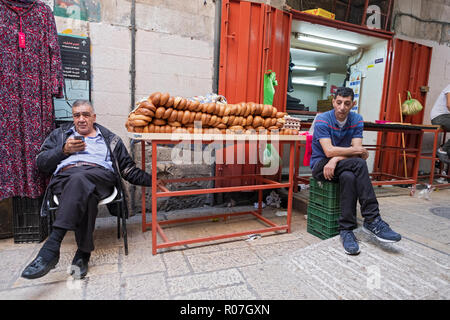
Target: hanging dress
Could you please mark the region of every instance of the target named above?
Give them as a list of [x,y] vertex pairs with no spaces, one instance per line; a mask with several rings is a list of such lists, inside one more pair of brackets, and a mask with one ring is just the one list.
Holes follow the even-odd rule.
[[61,97],[64,81],[62,73],[62,66],[55,22],[51,9],[39,0],[26,8],[15,8],[7,4],[4,0],[0,0],[0,200],[15,196],[36,198],[43,194],[46,184],[46,178],[38,172],[35,159],[41,145],[46,137],[54,128],[54,116],[52,100],[53,96]]

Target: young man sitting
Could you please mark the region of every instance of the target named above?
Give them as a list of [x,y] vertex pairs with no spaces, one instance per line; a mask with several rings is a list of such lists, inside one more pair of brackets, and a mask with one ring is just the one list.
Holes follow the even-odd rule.
[[357,227],[356,214],[357,199],[361,206],[361,214],[364,219],[363,230],[374,235],[382,242],[396,242],[401,240],[401,235],[393,231],[385,221],[381,220],[378,202],[370,178],[366,161],[369,155],[367,150],[362,146],[363,132],[363,120],[361,115],[350,111],[354,105],[354,91],[350,88],[342,87],[337,89],[333,102],[333,110],[318,115],[315,120],[312,147],[311,165],[313,177],[317,180],[339,182],[340,186],[340,199],[341,213],[338,221],[341,241],[347,254],[356,255],[361,251],[352,230]]

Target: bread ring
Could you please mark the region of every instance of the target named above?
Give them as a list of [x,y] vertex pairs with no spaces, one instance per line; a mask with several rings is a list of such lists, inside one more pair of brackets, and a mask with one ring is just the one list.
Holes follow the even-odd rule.
[[161,126],[165,125],[167,123],[166,120],[160,119],[154,119],[152,123],[156,125]]
[[247,126],[251,126],[253,122],[253,114],[252,116],[251,114],[247,116],[246,120],[246,124]]
[[228,116],[224,116],[223,118],[222,116],[222,123],[226,125],[228,123],[229,119],[229,117]]
[[193,123],[195,119],[196,113],[197,112],[190,112],[190,117],[188,123]]
[[155,106],[159,104],[161,96],[161,93],[159,92],[155,92],[151,94],[149,98],[151,99],[151,101]]
[[149,133],[154,133],[155,127],[155,125],[154,124],[150,124],[148,125],[149,131]]
[[130,124],[134,127],[142,127],[147,125],[148,123],[148,121],[139,119],[134,119],[132,120],[131,120]]
[[192,101],[187,99],[186,102],[185,110],[193,111],[190,109],[191,102]]
[[246,104],[246,110],[243,115],[244,117],[248,117],[250,115],[251,111],[251,106],[250,104]]
[[259,116],[255,116],[253,120],[252,125],[255,128],[257,128],[261,126],[264,120]]
[[236,105],[236,110],[235,114],[236,116],[240,116],[240,115],[242,111],[242,106],[239,104]]
[[208,123],[208,125],[212,126],[216,121],[217,120],[217,116],[216,115],[212,115]]
[[237,110],[237,106],[233,104],[234,105],[231,105],[230,115],[236,115]]
[[266,118],[264,121],[264,125],[262,125],[266,128],[270,127],[272,122],[271,118]]
[[176,121],[180,122],[181,124],[184,115],[184,111],[180,110],[177,111],[177,116]]
[[159,104],[160,106],[164,106],[168,101],[170,97],[170,94],[168,93],[163,93],[162,95],[161,93]]
[[247,118],[243,117],[240,118],[242,118],[241,121],[241,126],[245,127],[247,124]]
[[182,98],[180,102],[180,104],[179,104],[177,109],[180,110],[185,110],[187,101],[185,100],[187,99]]
[[143,133],[144,127],[142,126],[138,126],[140,127],[135,127],[133,128],[134,132],[139,133]]
[[260,104],[257,104],[256,107],[255,114],[257,115],[261,115],[263,108],[264,107]]
[[231,111],[231,109],[230,105],[225,105],[225,108],[223,116],[229,116]]
[[184,124],[185,124],[189,123],[190,115],[190,111],[186,110],[185,109],[181,123]]
[[218,115],[221,117],[225,116],[224,115],[225,109],[225,105],[221,104],[220,103],[219,108]]
[[274,107],[272,107],[272,109],[271,118],[275,118],[277,113],[277,109]]
[[276,118],[280,118],[284,117],[285,113],[283,112],[277,112],[276,114]]
[[217,125],[217,128],[220,129],[226,129],[227,128],[226,124],[222,123],[221,123]]
[[180,122],[176,121],[172,121],[174,122],[168,122],[168,126],[169,125],[173,127],[180,127],[182,126]]
[[207,115],[206,113],[202,113],[201,120],[203,126],[207,125]]
[[135,115],[133,119],[134,120],[144,120],[148,122],[151,122],[152,120],[152,118],[144,115]]
[[228,120],[227,124],[228,126],[232,126],[236,117],[237,116],[231,115],[228,117]]
[[162,118],[164,114],[166,109],[163,107],[158,107],[155,113],[155,117],[159,119],[161,119]]
[[200,103],[199,101],[193,101],[192,103],[191,101],[191,106],[193,109],[193,111],[198,112],[201,110]]
[[136,115],[144,115],[150,117],[154,117],[155,115],[155,113],[149,109],[143,107],[139,107],[135,112]]
[[155,125],[154,129],[154,133],[160,133],[160,126],[156,125]]
[[214,104],[216,103],[209,103],[207,107],[207,113],[212,114],[215,112],[216,105]]
[[271,115],[271,107],[269,110],[269,105],[264,105],[261,113],[261,117],[267,117]]
[[154,105],[151,101],[145,100],[147,101],[144,101],[139,104],[139,108],[145,108],[150,110],[154,112],[156,111],[156,107]]
[[231,126],[229,129],[233,131],[244,131],[244,128],[242,126],[238,126],[239,125],[235,126]]
[[170,125],[166,125],[165,128],[165,133],[172,133],[172,127]]
[[172,108],[172,111],[168,119],[168,122],[172,122],[177,120],[178,111],[177,110],[173,110]]
[[166,109],[162,117],[162,119],[168,119],[171,115],[173,111],[173,109],[171,108],[167,108],[169,109]]
[[210,125],[209,124],[211,120],[212,115],[207,113],[206,116],[206,125]]
[[178,109],[178,107],[182,99],[183,98],[178,96],[174,98],[174,102],[173,107],[174,109]]
[[271,126],[276,126],[277,120],[276,118],[271,118]]
[[165,104],[164,106],[167,108],[173,107],[174,101],[174,97],[170,96],[168,100]]
[[143,129],[143,133],[149,133],[149,126],[148,125],[142,128],[145,128]]
[[196,112],[195,116],[194,121],[201,121],[202,116],[202,112]]

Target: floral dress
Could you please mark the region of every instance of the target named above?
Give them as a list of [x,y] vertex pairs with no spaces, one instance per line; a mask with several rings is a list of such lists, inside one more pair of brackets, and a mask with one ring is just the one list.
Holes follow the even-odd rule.
[[25,8],[12,7],[4,0],[0,0],[0,200],[14,196],[36,198],[42,195],[45,189],[46,181],[45,177],[39,173],[35,161],[36,156],[45,138],[54,128],[54,115],[52,97],[56,96],[61,97],[64,81],[62,71],[62,66],[55,22],[51,9],[39,0]]

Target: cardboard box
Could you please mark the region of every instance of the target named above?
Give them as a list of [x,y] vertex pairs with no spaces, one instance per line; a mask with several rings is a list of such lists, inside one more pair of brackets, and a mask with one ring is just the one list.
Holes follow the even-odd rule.
[[330,19],[334,20],[335,18],[335,14],[327,11],[321,8],[316,8],[318,9],[314,9],[302,11],[304,13],[306,13],[314,15],[319,16]]

